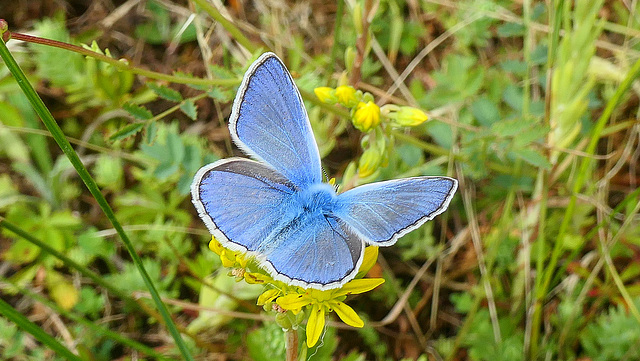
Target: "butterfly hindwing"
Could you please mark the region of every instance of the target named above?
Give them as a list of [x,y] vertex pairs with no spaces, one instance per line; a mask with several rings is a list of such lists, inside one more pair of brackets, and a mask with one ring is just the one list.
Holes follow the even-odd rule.
[[268,242],[276,247],[271,251],[265,251],[266,259],[276,274],[275,279],[297,286],[326,289],[339,287],[354,277],[362,261],[364,242],[340,219],[318,213],[306,213],[302,212],[298,218],[294,219],[276,236]]
[[374,183],[357,187],[339,195],[336,202],[335,214],[347,223],[368,243],[375,245],[384,246],[394,244],[398,238],[411,231],[445,211],[457,188],[457,180],[446,177],[415,177]]
[[321,181],[322,172],[319,153],[301,96],[291,76],[282,61],[273,53],[266,53],[255,61],[246,73],[235,100],[230,120],[230,130],[235,142],[247,153],[270,165],[298,187],[304,187]]

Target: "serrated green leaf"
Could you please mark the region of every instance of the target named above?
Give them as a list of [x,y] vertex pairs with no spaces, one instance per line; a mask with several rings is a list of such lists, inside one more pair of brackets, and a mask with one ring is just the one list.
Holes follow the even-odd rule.
[[550,169],[551,165],[549,161],[541,154],[535,150],[528,148],[523,149],[518,149],[511,151],[515,156],[534,166],[545,169]]
[[130,103],[127,103],[123,104],[123,109],[129,113],[134,117],[141,120],[147,120],[152,118],[153,114],[145,107],[138,105]]
[[113,142],[127,138],[136,134],[144,127],[144,123],[133,123],[125,126],[121,128],[109,137],[109,140]]
[[155,122],[152,122],[146,127],[145,132],[145,142],[148,144],[152,144],[154,141],[157,134],[158,127],[157,126]]
[[234,96],[233,92],[216,87],[215,87],[207,91],[207,95],[212,98],[219,101],[223,102],[227,102],[231,100]]
[[170,151],[165,145],[157,144],[152,145],[142,144],[140,147],[144,154],[158,161],[163,162],[171,157]]
[[182,95],[177,91],[168,87],[161,85],[153,83],[148,83],[147,86],[155,93],[159,96],[165,99],[170,101],[179,102],[183,100]]
[[182,112],[190,118],[190,119],[195,120],[197,119],[197,107],[193,101],[191,100],[187,100],[180,104],[180,108]]

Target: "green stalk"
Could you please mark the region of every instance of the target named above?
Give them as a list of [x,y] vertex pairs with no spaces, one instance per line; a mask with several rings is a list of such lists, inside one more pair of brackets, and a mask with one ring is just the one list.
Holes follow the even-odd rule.
[[75,52],[85,56],[88,56],[109,64],[123,71],[129,71],[135,74],[143,76],[152,79],[162,80],[173,83],[212,86],[231,86],[240,84],[240,79],[208,79],[169,75],[140,68],[133,66],[127,61],[115,59],[105,55],[79,46],[58,41],[19,33],[11,33],[11,38],[27,42],[50,46]]
[[[577,197],[585,182],[589,168],[593,159],[590,157],[583,157],[575,182],[573,185],[571,198],[560,227],[549,264],[544,275],[544,279],[542,287],[545,292],[548,287],[562,249],[562,240],[567,230],[575,209]],[[608,102],[603,112],[597,121],[591,135],[590,142],[585,152],[590,155],[594,155],[597,144],[606,125],[614,110],[630,87],[635,79],[640,75],[640,58],[630,70],[626,77],[617,89],[616,92]]]
[[73,353],[54,338],[37,325],[30,321],[10,305],[0,298],[0,313],[2,314],[22,329],[33,335],[36,339],[61,356],[71,361],[83,361],[81,358]]
[[[577,196],[585,183],[589,168],[593,159],[590,157],[583,157],[572,188],[572,194],[557,235],[549,262],[544,270],[537,269],[542,278],[540,282],[537,278],[536,283],[540,285],[536,291],[536,302],[533,319],[532,340],[532,347],[537,347],[537,343],[541,319],[542,305],[543,304],[560,256],[562,252],[562,241],[568,229],[570,223],[575,211]],[[585,154],[594,155],[598,142],[601,138],[606,125],[616,107],[621,101],[624,95],[631,86],[633,82],[640,74],[640,59],[632,67],[625,78],[607,104],[591,133],[590,141],[585,151]],[[535,352],[531,354],[535,357]]]
[[[535,296],[533,307],[534,309],[531,321],[531,338],[529,344],[529,350],[525,355],[530,359],[535,359],[538,352],[542,306],[546,292],[542,287],[542,276],[545,270],[544,265],[546,257],[545,223],[547,212],[547,199],[549,192],[549,173],[542,168],[537,176],[540,183],[540,191],[539,195],[540,201],[539,217],[540,223],[538,229],[536,263]],[[565,6],[565,0],[553,0],[551,8],[556,11],[549,11],[549,22],[552,26],[552,30],[548,35],[549,50],[547,56],[547,74],[546,86],[544,124],[550,126],[552,89],[551,85],[557,50],[559,42],[562,13]]]
[[19,85],[39,116],[75,169],[121,238],[131,256],[134,263],[138,269],[168,329],[175,341],[182,355],[185,360],[194,361],[179,333],[147,272],[144,267],[132,244],[100,190],[95,181],[85,167],[51,114],[24,74],[6,46],[4,40],[0,40],[0,55]]

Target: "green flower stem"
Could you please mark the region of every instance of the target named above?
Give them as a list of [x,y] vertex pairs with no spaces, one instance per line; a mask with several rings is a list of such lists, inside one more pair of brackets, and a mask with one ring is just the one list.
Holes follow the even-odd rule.
[[[212,86],[229,86],[240,85],[241,79],[207,79],[188,77],[174,76],[139,68],[132,65],[125,61],[112,58],[100,53],[75,45],[62,42],[19,33],[10,33],[12,39],[60,48],[78,53],[107,63],[115,67],[124,71],[128,71],[151,79],[162,80],[173,83],[184,84]],[[252,52],[256,51],[259,47],[248,40],[231,22],[222,16],[218,10],[204,0],[191,0],[205,10],[208,14],[221,23],[230,34],[240,43]],[[337,106],[323,103],[312,93],[299,88],[301,94],[304,99],[324,109],[344,118],[351,118],[348,111]]]
[[123,71],[129,71],[135,74],[147,77],[153,79],[162,80],[174,83],[197,85],[222,86],[231,86],[240,84],[240,79],[207,79],[188,77],[174,76],[139,68],[132,65],[127,61],[115,59],[100,53],[75,45],[62,42],[19,33],[11,33],[11,38],[17,40],[60,48],[81,54],[107,63]]
[[121,238],[139,271],[168,329],[175,341],[184,359],[190,361],[194,360],[189,352],[168,311],[144,267],[132,244],[94,180],[84,166],[69,142],[42,100],[33,88],[6,46],[4,41],[0,39],[0,55],[38,115],[41,119],[71,163]]
[[124,293],[114,286],[107,282],[97,274],[83,266],[56,250],[46,243],[34,237],[16,225],[9,222],[3,217],[0,216],[0,228],[5,228],[40,248],[47,253],[50,254],[64,262],[64,264],[74,269],[97,284],[104,288],[127,303],[127,305],[135,308],[139,308],[137,302],[130,296]]
[[83,361],[80,357],[76,355],[50,335],[48,334],[41,328],[29,320],[10,305],[0,298],[0,313],[15,324],[35,337],[39,341],[62,357],[63,357],[70,361]]
[[[139,156],[132,155],[122,151],[111,149],[83,141],[82,140],[66,136],[70,143],[98,152],[110,155],[110,156],[120,158],[137,165],[146,166],[152,162]],[[47,137],[53,137],[48,131],[41,129],[27,128],[23,127],[9,126],[0,123],[0,129],[4,128],[14,132],[25,134],[35,134]]]
[[147,124],[158,121],[168,116],[174,112],[178,111],[183,104],[188,101],[192,101],[195,102],[204,98],[209,95],[205,92],[200,94],[184,100],[179,103],[160,113],[154,116],[146,121]]
[[232,22],[227,19],[213,6],[205,0],[192,0],[192,2],[196,4],[200,7],[206,12],[215,20],[227,30],[233,38],[250,52],[252,53],[258,50],[259,46],[255,44],[244,35]]

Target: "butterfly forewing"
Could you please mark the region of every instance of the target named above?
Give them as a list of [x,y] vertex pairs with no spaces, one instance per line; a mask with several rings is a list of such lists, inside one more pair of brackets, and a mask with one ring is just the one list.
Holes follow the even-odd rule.
[[301,96],[291,76],[281,60],[271,53],[265,53],[247,71],[236,98],[230,120],[230,131],[235,140],[244,151],[274,168],[300,189],[321,181],[322,174],[319,153]]

